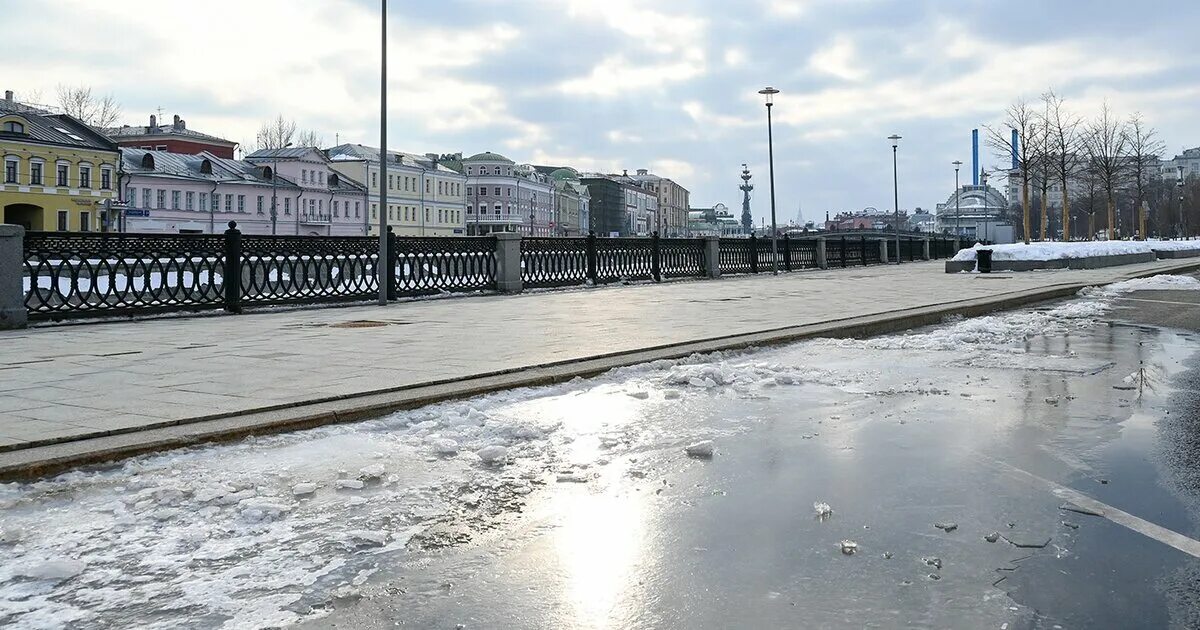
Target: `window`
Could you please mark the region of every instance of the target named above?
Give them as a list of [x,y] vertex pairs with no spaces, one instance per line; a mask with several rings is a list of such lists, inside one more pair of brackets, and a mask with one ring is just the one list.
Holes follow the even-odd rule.
[[224,210],[228,213],[232,212],[233,208],[233,194],[224,194]]
[[69,187],[68,176],[69,173],[67,164],[58,164],[56,169],[57,179],[56,185],[59,187]]
[[355,218],[359,218],[360,216],[360,202],[355,201]]
[[388,175],[388,190],[392,190],[394,187],[394,176],[392,175]]
[[165,202],[165,190],[159,189],[156,192],[157,208],[162,209],[166,207]]
[[199,195],[199,203],[198,208],[201,210],[205,210],[208,206],[208,193],[202,192]]
[[257,214],[264,214],[264,196],[260,195],[257,196],[256,207]]
[[79,188],[91,188],[91,167],[85,166],[79,166]]
[[195,197],[195,193],[192,191],[187,191],[185,195],[185,209],[189,211],[194,210]]
[[499,187],[495,187],[494,191],[495,189],[494,196],[500,197],[501,193],[501,188]]
[[439,195],[444,194],[444,190],[443,188],[444,182],[443,182],[439,180],[438,183],[438,193]]
[[494,205],[494,212],[496,215],[500,215],[501,213],[502,208],[501,204],[498,203]]
[[376,220],[378,216],[378,206],[374,202],[371,206],[371,219]]
[[180,210],[180,191],[175,190],[171,192],[171,196],[172,200],[171,204],[171,208],[175,210]]
[[239,194],[237,197],[237,210],[240,214],[245,212],[245,195]]
[[431,183],[429,180],[425,180],[425,193],[429,194],[430,192],[431,194]]
[[86,211],[82,211],[80,215],[80,232],[87,232],[91,231],[90,218],[90,212]]
[[167,150],[167,146],[165,145],[156,145],[155,148],[156,151],[165,151]]
[[125,198],[130,205],[135,205],[137,201],[137,189],[133,187],[127,187],[126,195]]
[[513,191],[512,187],[508,187],[506,190],[505,195],[507,197],[512,197],[513,195]]
[[30,163],[30,185],[43,185],[43,175],[44,163],[35,161]]
[[4,122],[4,131],[10,133],[24,133],[24,124],[14,121]]
[[314,213],[316,209],[315,206],[315,200],[309,198],[308,209],[310,213],[310,214]]
[[501,167],[497,166],[494,170],[495,175],[501,175]]
[[18,163],[16,159],[5,159],[5,183],[15,184],[17,183]]
[[67,210],[59,210],[57,214],[57,231],[69,231],[69,226],[68,222],[69,216]]
[[151,197],[152,191],[148,188],[142,190],[142,208],[151,208]]
[[394,206],[388,206],[388,221],[393,220]]
[[373,188],[377,187],[377,173],[372,173],[371,176],[371,185]]
[[467,213],[469,214],[473,214],[474,212],[474,207],[469,205],[467,207]]
[[444,214],[444,210],[443,209],[439,209],[438,218],[438,222],[441,223],[445,222]]
[[111,190],[111,169],[106,168],[102,168],[101,175],[101,190]]
[[325,173],[322,171],[318,173],[318,177],[320,185],[325,185]]
[[219,210],[220,198],[220,194],[214,192],[211,196],[211,201],[210,208],[211,212],[215,213]]
[[318,200],[318,208],[317,208],[319,212],[324,212],[323,199],[320,200]]
[[339,210],[340,202],[334,199],[333,204],[333,217],[337,219],[340,215]]
[[472,195],[473,193],[473,187],[468,186],[467,189],[467,195]]
[[306,169],[302,169],[302,182],[307,184],[308,180],[308,170]]
[[290,217],[291,209],[290,197],[285,197],[284,202],[284,214]]

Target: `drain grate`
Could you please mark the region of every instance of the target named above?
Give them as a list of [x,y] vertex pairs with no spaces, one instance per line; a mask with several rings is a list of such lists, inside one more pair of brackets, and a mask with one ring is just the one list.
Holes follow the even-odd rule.
[[329,325],[329,327],[336,328],[371,328],[387,326],[387,322],[368,320],[350,320],[352,321],[341,322]]

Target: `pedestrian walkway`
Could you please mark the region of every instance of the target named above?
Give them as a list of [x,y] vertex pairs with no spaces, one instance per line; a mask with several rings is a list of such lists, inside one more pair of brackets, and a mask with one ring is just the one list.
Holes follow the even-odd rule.
[[716,280],[422,300],[379,306],[263,311],[237,316],[213,316],[52,326],[0,332],[0,458],[29,447],[325,401],[351,400],[363,395],[432,383],[452,384],[470,377],[698,341],[981,300],[998,300],[1048,289],[1107,283],[1138,275],[1194,267],[1200,263],[1158,262],[1087,271],[1051,271],[1016,274],[946,274],[940,261],[911,264],[727,278]]

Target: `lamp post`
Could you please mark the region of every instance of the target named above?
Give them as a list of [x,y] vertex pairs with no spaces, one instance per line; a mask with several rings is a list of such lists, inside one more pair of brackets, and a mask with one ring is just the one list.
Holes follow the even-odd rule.
[[960,168],[963,163],[957,160],[952,163],[955,171],[955,180],[956,224],[956,236],[961,236],[960,192],[959,175]]
[[1183,238],[1187,238],[1187,223],[1184,205],[1184,169],[1183,165],[1177,165],[1177,183],[1179,202],[1179,210]]
[[387,198],[386,194],[387,162],[387,90],[388,86],[387,75],[387,0],[381,0],[381,63],[380,150],[379,161],[380,165],[379,190],[379,239],[377,269],[377,276],[379,292],[378,305],[386,305],[388,301],[389,277],[389,262],[387,232]]
[[981,185],[983,189],[982,194],[982,199],[984,218],[984,240],[985,244],[989,240],[987,232],[989,215],[988,214],[988,201],[987,203],[988,190],[987,186],[988,174],[985,169],[981,168],[980,177]]
[[771,194],[772,243],[772,256],[773,274],[778,276],[778,255],[777,232],[773,167],[773,143],[771,114],[773,103],[773,96],[780,91],[768,85],[757,93],[764,95],[766,103],[768,123],[769,174]]
[[893,150],[893,173],[894,195],[894,218],[897,264],[901,263],[900,246],[900,223],[898,203],[898,181],[897,158],[898,141],[901,139],[901,136],[894,134],[888,138],[891,142]]
[[270,216],[271,224],[271,231],[272,235],[276,235],[277,211],[277,170],[279,151],[291,147],[294,143],[288,142],[282,148],[274,150],[272,172],[272,196]]

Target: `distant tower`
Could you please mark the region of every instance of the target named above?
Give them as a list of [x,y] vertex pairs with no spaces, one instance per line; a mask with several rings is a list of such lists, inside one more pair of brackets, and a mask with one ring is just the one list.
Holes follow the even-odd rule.
[[745,233],[749,234],[753,232],[752,217],[750,207],[750,193],[755,187],[750,183],[751,175],[746,164],[743,164],[743,170],[740,176],[744,183],[738,188],[744,193],[743,202],[743,208],[741,222]]

